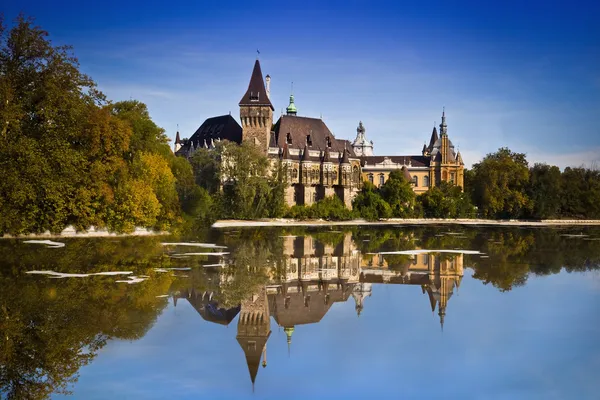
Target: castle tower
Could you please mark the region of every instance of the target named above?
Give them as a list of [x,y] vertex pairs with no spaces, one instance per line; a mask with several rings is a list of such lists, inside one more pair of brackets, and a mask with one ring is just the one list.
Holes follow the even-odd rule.
[[263,287],[257,295],[253,295],[249,298],[243,301],[241,305],[240,316],[238,322],[236,339],[241,347],[245,354],[250,376],[253,386],[255,381],[261,360],[261,356],[264,356],[264,366],[266,366],[266,344],[271,333],[270,326],[270,316],[267,297],[266,288]]
[[288,108],[287,106],[286,111],[286,115],[291,115],[296,116],[297,114],[297,109],[294,102],[294,97],[293,93],[291,94],[290,95]]
[[273,114],[274,108],[270,100],[263,78],[260,65],[258,58],[255,63],[247,91],[239,102],[240,112],[240,119],[242,127],[242,140],[250,142],[257,146],[267,154],[273,120]]
[[441,161],[442,165],[447,164],[450,160],[449,146],[449,142],[447,132],[447,127],[445,113],[445,108],[442,115],[442,121],[440,125],[441,149],[440,148],[441,154]]
[[357,130],[357,135],[352,145],[355,155],[359,157],[366,156],[374,156],[374,150],[373,142],[367,140],[365,133],[366,131],[362,122],[360,120]]
[[180,135],[179,131],[177,131],[175,140],[174,145],[174,153],[176,153],[182,146],[182,142],[180,138]]

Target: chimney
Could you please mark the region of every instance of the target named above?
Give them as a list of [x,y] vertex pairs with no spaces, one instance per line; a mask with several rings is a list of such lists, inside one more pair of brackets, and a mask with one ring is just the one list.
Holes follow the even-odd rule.
[[271,79],[270,75],[266,75],[265,79],[266,81],[266,92],[267,98],[271,99],[270,98],[270,83]]

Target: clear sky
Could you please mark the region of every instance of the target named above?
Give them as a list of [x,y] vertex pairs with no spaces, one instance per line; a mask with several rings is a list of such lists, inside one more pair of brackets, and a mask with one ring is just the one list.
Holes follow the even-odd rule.
[[173,138],[178,124],[183,137],[189,137],[206,118],[231,112],[238,119],[238,103],[247,86],[258,48],[263,72],[272,76],[272,99],[278,116],[287,105],[292,80],[299,115],[321,117],[338,138],[354,139],[359,119],[364,122],[369,139],[374,141],[376,155],[418,154],[445,106],[450,139],[459,147],[467,166],[503,146],[528,154],[529,162],[547,162],[561,166],[600,163],[600,1],[430,1],[408,2],[349,1],[280,1],[276,2],[218,1],[170,2],[105,0],[101,2],[26,1],[3,3],[2,11],[9,22],[21,11],[36,18],[37,23],[50,32],[53,43],[74,45],[82,70],[92,76],[111,100],[138,99],[148,104],[153,119]]

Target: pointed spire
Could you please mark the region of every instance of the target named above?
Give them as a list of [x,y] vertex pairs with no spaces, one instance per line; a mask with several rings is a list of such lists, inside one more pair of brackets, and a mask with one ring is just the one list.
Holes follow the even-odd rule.
[[349,164],[349,153],[346,147],[343,152],[343,156],[341,162],[343,164]]
[[430,140],[429,145],[427,148],[430,152],[432,150],[435,143],[439,138],[438,135],[437,131],[435,126],[434,125]]
[[460,149],[457,153],[456,157],[456,161],[461,165],[465,165],[464,164],[460,151]]
[[288,352],[288,357],[290,356],[290,352],[292,340],[292,335],[294,331],[294,326],[290,327],[285,327],[284,330],[285,333],[287,338]]
[[440,323],[442,333],[443,331],[445,315],[445,308],[440,307],[439,313],[438,314],[440,318]]
[[176,133],[175,144],[181,144],[182,142],[180,138],[180,132],[179,134],[178,124],[177,126],[177,131]]
[[274,108],[268,96],[258,58],[255,62],[248,88],[246,92],[239,103],[240,106],[259,105],[269,106],[274,112]]
[[445,107],[443,107],[442,121],[440,125],[440,135],[447,135],[447,127],[445,113]]
[[301,156],[301,161],[308,161],[309,159],[309,153],[308,144],[305,144],[305,146],[303,152]]

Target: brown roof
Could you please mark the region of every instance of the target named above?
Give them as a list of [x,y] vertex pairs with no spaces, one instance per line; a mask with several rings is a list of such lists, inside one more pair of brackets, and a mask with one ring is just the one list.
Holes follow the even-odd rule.
[[392,162],[406,165],[410,162],[412,167],[424,167],[429,166],[429,157],[418,155],[407,155],[405,156],[365,156],[361,158],[363,165],[367,162],[372,165],[383,162],[385,158],[389,158]]
[[[274,295],[269,295],[269,300],[271,313],[278,325],[286,327],[291,327],[297,325],[317,323],[324,317],[333,303],[346,301],[350,294],[349,290],[345,291],[341,289],[331,289],[331,286],[327,293],[329,296],[326,303],[326,295],[325,290],[307,292],[310,297],[308,308],[305,304],[305,300],[302,292],[292,293],[287,294],[290,298],[288,308],[285,308],[285,296],[281,293]],[[312,285],[317,282],[311,282]]]
[[239,103],[240,106],[245,105],[268,105],[273,111],[274,108],[267,95],[263,78],[260,65],[258,58],[255,63],[249,84],[248,88],[246,92],[242,98]]
[[327,143],[328,136],[331,144],[330,151],[339,152],[343,152],[346,147],[349,151],[349,157],[355,157],[349,141],[345,140],[336,139],[333,134],[321,119],[288,115],[282,115],[276,123],[274,129],[275,136],[271,142],[272,147],[282,147],[287,142],[288,134],[291,139],[290,148],[303,149],[307,143],[307,136],[310,135],[311,145],[307,147],[311,150],[319,150],[324,151],[328,148]]

